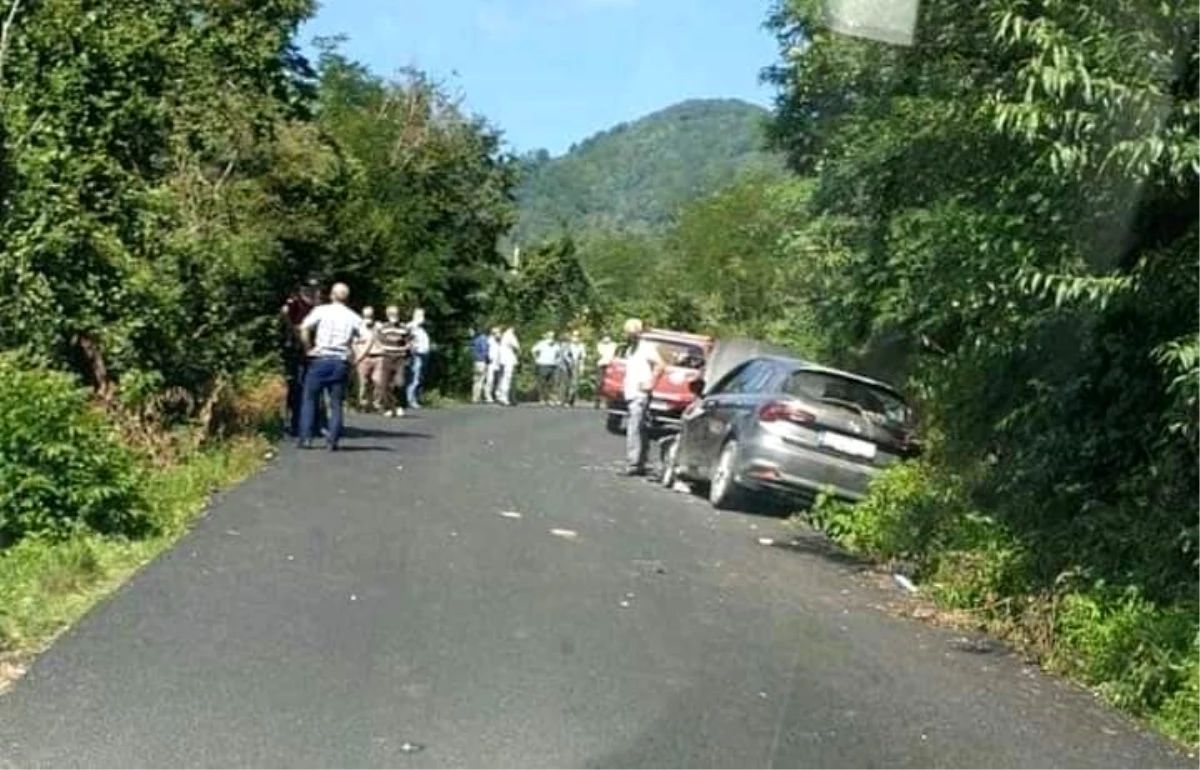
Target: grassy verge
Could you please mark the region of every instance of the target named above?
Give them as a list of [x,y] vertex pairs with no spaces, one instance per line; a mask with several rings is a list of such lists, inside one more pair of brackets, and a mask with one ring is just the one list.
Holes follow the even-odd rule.
[[1195,750],[1200,741],[1200,618],[1194,583],[1183,585],[1174,594],[1152,600],[1138,577],[1153,565],[1129,564],[1127,580],[1119,584],[1088,576],[1085,569],[1065,570],[1048,580],[1037,565],[1054,543],[1022,540],[998,519],[976,509],[957,483],[927,464],[921,463],[895,467],[873,483],[870,495],[857,506],[822,498],[806,518],[848,550],[909,574],[921,588],[921,594],[946,612],[933,616],[958,625],[965,623],[1005,640],[1040,662],[1043,667],[1086,686],[1105,702],[1149,723],[1168,736]]
[[212,492],[246,478],[260,466],[269,445],[264,437],[242,436],[187,455],[173,465],[152,471],[145,488],[151,516],[158,526],[155,536],[139,539],[83,533],[64,539],[27,538],[0,552],[0,689],[22,673],[24,663],[131,576],[135,571],[175,543],[203,511]]

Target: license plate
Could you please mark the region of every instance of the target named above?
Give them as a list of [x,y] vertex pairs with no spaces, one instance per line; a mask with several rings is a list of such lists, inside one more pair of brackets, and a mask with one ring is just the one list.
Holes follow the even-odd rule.
[[651,409],[655,411],[673,411],[673,403],[663,400],[656,399],[651,401]]
[[845,454],[868,459],[872,459],[876,456],[877,450],[876,444],[836,433],[825,432],[820,435],[820,444]]

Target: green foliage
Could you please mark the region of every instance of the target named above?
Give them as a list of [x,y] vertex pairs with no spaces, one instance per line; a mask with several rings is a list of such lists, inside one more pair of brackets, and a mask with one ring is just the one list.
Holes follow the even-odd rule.
[[84,531],[133,535],[145,533],[149,527],[138,470],[132,455],[123,445],[110,423],[90,405],[86,393],[67,375],[43,369],[26,368],[10,354],[0,356],[0,547],[30,536],[60,537]]
[[589,324],[592,320],[597,300],[597,291],[580,260],[574,241],[567,235],[556,241],[548,241],[521,253],[518,263],[500,275],[493,311],[499,325],[512,324],[527,330],[552,330],[558,333],[571,327]]
[[[913,561],[941,601],[988,614],[1021,639],[1034,639],[1065,670],[1102,688],[1108,698],[1196,742],[1195,658],[1198,527],[1198,267],[1200,34],[1197,2],[1026,3],[1009,0],[923,2],[913,45],[902,48],[832,33],[817,0],[779,2],[771,18],[784,56],[766,75],[780,90],[770,134],[792,168],[816,180],[809,219],[789,240],[793,256],[809,265],[792,284],[832,360],[862,369],[868,363],[906,381],[920,408],[924,430],[938,437],[922,466],[885,473],[862,506],[818,506],[817,518],[847,543],[877,556]],[[1046,601],[1064,609],[1047,626],[1037,609]]]
[[522,157],[522,180],[519,192],[522,214],[515,235],[518,242],[529,243],[551,237],[563,229],[586,230],[652,231],[666,226],[680,205],[731,183],[739,172],[779,169],[779,160],[763,150],[763,128],[767,111],[739,100],[693,100],[680,103],[627,124],[621,124],[577,144],[564,156],[553,159],[543,150]]
[[582,233],[573,257],[579,266],[553,268],[560,276],[575,275],[575,286],[561,290],[587,309],[578,313],[595,327],[613,329],[622,317],[639,316],[661,326],[723,334],[760,337],[810,355],[817,355],[818,336],[812,333],[807,305],[790,288],[808,266],[790,256],[794,228],[805,219],[813,185],[785,177],[778,172],[745,173],[728,186],[685,203],[661,234],[593,230]]
[[150,472],[145,479],[146,516],[153,522],[156,536],[138,539],[104,536],[82,530],[65,539],[27,538],[0,551],[0,661],[37,651],[81,616],[136,569],[170,546],[200,514],[213,490],[242,479],[261,464],[266,442],[256,438],[242,439],[194,453],[168,467]]

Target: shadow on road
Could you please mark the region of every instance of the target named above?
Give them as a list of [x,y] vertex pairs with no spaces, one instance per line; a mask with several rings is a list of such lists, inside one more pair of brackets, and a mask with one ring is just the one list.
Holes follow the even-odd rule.
[[827,561],[843,566],[866,570],[871,566],[869,562],[846,551],[831,541],[823,534],[810,530],[798,532],[790,538],[777,540],[772,546],[780,549],[805,554],[817,556]]
[[343,428],[342,438],[388,438],[403,439],[407,438],[428,439],[434,438],[432,434],[419,431],[395,430],[357,427],[348,425]]

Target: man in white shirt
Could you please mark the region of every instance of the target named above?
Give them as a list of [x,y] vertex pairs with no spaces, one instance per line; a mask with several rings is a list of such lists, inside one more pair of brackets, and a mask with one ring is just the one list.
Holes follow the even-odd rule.
[[300,325],[301,335],[310,359],[303,386],[303,401],[299,444],[303,449],[311,446],[319,396],[323,391],[327,394],[330,416],[327,438],[327,449],[337,451],[343,428],[343,406],[351,367],[352,344],[361,333],[363,319],[345,304],[349,297],[349,287],[343,283],[337,283],[331,288],[329,304],[318,306],[309,312]]
[[408,407],[412,409],[420,409],[417,397],[423,383],[423,376],[431,348],[430,338],[425,328],[425,317],[423,309],[418,308],[414,312],[410,327],[411,331],[410,368],[406,397]]
[[546,332],[542,339],[532,347],[537,379],[536,384],[537,396],[539,403],[546,404],[550,401],[553,391],[556,376],[560,361],[561,351],[559,344],[555,341],[553,332]]
[[645,476],[649,444],[647,421],[649,407],[654,386],[664,370],[665,365],[657,346],[642,337],[644,327],[640,319],[628,319],[623,326],[633,352],[626,359],[624,390],[628,413],[626,429],[626,476]]
[[594,407],[599,408],[601,404],[601,390],[606,377],[608,367],[616,357],[617,345],[607,333],[596,346],[597,356],[597,369],[594,390]]
[[501,370],[501,338],[502,332],[499,327],[493,327],[490,331],[487,342],[487,370],[485,376],[484,393],[483,397],[486,403],[493,403],[496,399],[496,392],[498,384],[498,376]]
[[520,344],[513,327],[508,326],[501,336],[499,357],[500,371],[500,379],[497,396],[497,401],[501,404],[507,406],[512,405],[512,384],[516,369],[519,363]]

